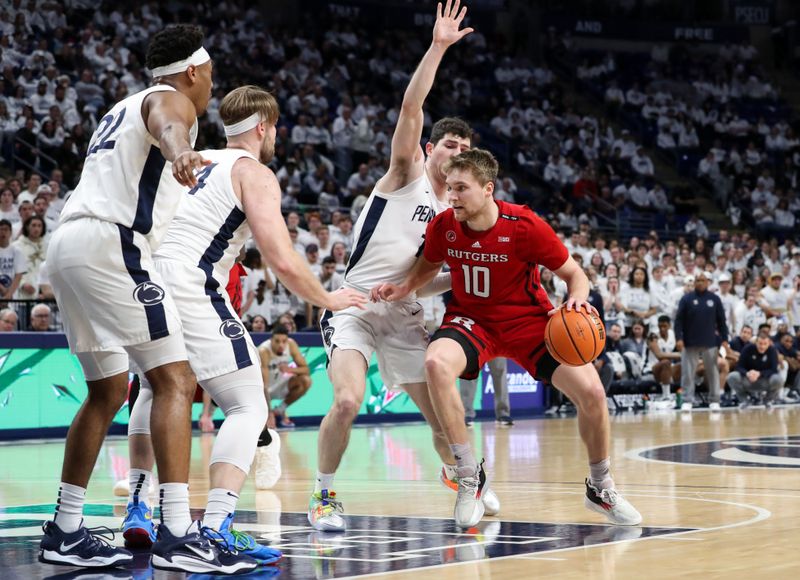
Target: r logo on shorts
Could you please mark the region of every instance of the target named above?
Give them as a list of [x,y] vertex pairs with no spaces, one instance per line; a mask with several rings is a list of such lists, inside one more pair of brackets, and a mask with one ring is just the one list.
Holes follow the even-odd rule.
[[471,331],[472,327],[475,323],[475,321],[469,318],[458,316],[451,318],[451,323],[458,324],[464,327],[469,331]]

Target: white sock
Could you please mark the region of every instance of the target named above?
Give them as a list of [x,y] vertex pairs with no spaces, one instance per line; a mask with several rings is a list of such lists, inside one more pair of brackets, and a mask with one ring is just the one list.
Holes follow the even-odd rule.
[[182,483],[161,483],[159,488],[161,515],[161,521],[174,536],[179,537],[185,536],[192,523],[189,507],[189,503],[188,484]]
[[203,519],[203,525],[218,531],[223,522],[229,515],[234,514],[239,496],[235,492],[222,488],[214,488],[209,491],[207,505]]
[[610,475],[610,458],[607,458],[599,462],[592,464],[590,462],[590,483],[595,487],[601,490],[614,488],[614,482]]
[[319,493],[323,490],[330,490],[332,486],[335,475],[335,473],[327,474],[317,471],[316,479],[315,484],[315,493]]
[[457,477],[457,466],[455,465],[444,463],[443,466],[447,479],[452,480]]
[[86,489],[81,487],[63,482],[61,482],[55,512],[54,521],[63,532],[70,533],[77,531],[80,527],[83,518],[82,513],[85,500]]
[[670,384],[661,384],[662,392],[662,396],[668,398],[670,395]]
[[134,503],[140,501],[147,503],[153,472],[139,469],[131,468],[129,474],[129,494],[128,503]]
[[476,474],[478,469],[478,465],[471,446],[468,442],[463,444],[451,444],[449,446],[457,462],[456,470],[459,477],[465,476],[470,477]]

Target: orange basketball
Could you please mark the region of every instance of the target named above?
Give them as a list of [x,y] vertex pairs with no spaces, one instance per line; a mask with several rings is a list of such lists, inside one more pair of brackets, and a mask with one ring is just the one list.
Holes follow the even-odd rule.
[[548,321],[545,331],[545,344],[551,355],[560,363],[571,366],[579,366],[594,361],[603,351],[606,340],[604,324],[595,313],[588,313],[582,309],[578,311],[560,308]]

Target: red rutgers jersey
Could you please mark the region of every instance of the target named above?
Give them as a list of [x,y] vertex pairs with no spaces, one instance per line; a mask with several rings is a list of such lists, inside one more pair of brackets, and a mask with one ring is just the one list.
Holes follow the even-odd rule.
[[504,322],[533,315],[545,315],[552,307],[545,290],[541,287],[538,265],[542,265],[552,271],[559,269],[567,260],[568,252],[551,227],[526,206],[497,201],[499,216],[495,225],[488,230],[479,232],[470,230],[467,225],[456,220],[452,208],[437,215],[428,226],[423,254],[427,260],[434,263],[445,261],[451,269],[453,298],[447,307],[448,314],[462,315],[487,323]]

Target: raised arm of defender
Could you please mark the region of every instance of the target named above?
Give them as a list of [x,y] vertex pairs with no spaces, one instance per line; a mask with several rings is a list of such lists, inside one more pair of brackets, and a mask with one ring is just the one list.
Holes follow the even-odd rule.
[[390,167],[387,173],[379,181],[377,186],[380,191],[389,192],[398,190],[421,175],[423,168],[423,154],[420,144],[422,134],[424,117],[422,107],[432,87],[435,76],[444,54],[448,47],[473,31],[472,27],[458,30],[467,12],[466,6],[459,10],[460,0],[448,0],[443,12],[441,2],[437,7],[437,16],[431,45],[423,57],[411,79],[405,92],[392,142]]
[[191,100],[179,91],[161,91],[149,94],[144,101],[142,107],[142,116],[148,131],[158,141],[161,152],[165,159],[173,164],[173,175],[180,184],[192,188],[198,183],[193,170],[211,164],[192,148],[190,137],[190,131],[196,120],[197,112]]
[[246,215],[257,244],[264,260],[289,290],[306,301],[333,311],[339,310],[352,306],[361,307],[366,301],[366,296],[351,289],[342,288],[332,293],[326,291],[308,266],[307,262],[294,250],[287,228],[280,211],[280,202],[281,194],[279,184],[272,171],[254,160],[242,158],[233,166],[232,177],[235,191],[240,197]]

